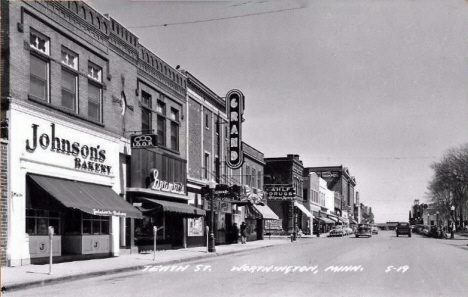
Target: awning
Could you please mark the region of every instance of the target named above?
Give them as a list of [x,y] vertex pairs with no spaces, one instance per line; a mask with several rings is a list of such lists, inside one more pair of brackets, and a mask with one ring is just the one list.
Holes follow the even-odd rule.
[[279,218],[269,207],[265,205],[263,206],[258,204],[254,204],[253,207],[253,208],[261,214],[263,219],[278,220]]
[[332,220],[328,218],[323,217],[319,219],[321,220],[327,224],[335,224],[335,221]]
[[313,218],[313,215],[301,204],[295,201],[294,202],[294,206],[298,207],[298,209],[300,209],[307,217],[312,218]]
[[186,214],[194,216],[204,216],[206,215],[206,211],[187,204],[180,203],[155,199],[141,197],[139,198],[161,206],[165,212],[170,212],[177,213]]
[[333,216],[328,216],[328,220],[329,219],[335,222],[336,224],[338,222],[338,218],[332,217]]
[[69,208],[78,209],[89,214],[103,216],[123,216],[135,218],[142,218],[142,213],[113,191],[111,187],[100,185],[64,179],[31,174],[29,174],[30,179],[38,186],[65,207]]

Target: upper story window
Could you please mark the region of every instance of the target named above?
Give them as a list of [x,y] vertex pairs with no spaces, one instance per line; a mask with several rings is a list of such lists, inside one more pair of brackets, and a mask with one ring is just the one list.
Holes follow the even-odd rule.
[[210,154],[205,152],[204,157],[204,167],[203,176],[206,180],[207,179],[209,178],[210,168]]
[[75,70],[78,70],[78,55],[75,53],[64,47],[62,47],[61,56],[61,60],[62,64],[67,66]]
[[89,62],[88,67],[88,77],[90,78],[88,81],[88,117],[97,121],[102,122],[102,100],[103,94],[102,87],[99,83],[101,82],[102,76],[102,68],[96,65]]
[[209,121],[209,115],[207,114],[205,114],[205,125],[206,129],[209,129],[210,128]]
[[253,167],[252,170],[252,174],[250,180],[251,180],[250,183],[252,187],[256,187],[256,171]]
[[49,39],[45,36],[41,34],[31,30],[30,37],[30,47],[35,50],[30,51],[30,94],[36,98],[49,102],[50,84],[50,61],[48,57],[50,53],[50,43]]
[[75,53],[63,47],[61,53],[62,73],[61,93],[62,97],[62,106],[75,112],[79,111],[78,110],[78,76],[77,72],[75,72],[78,68],[78,55]]
[[156,109],[158,113],[157,120],[157,127],[158,141],[158,145],[161,146],[165,147],[166,145],[166,116],[165,118],[166,112],[166,107],[165,103],[159,100],[157,102],[157,109]]
[[262,182],[261,184],[262,176],[262,172],[260,171],[258,172],[258,176],[257,187],[260,189],[262,189]]
[[35,31],[31,31],[30,36],[30,47],[48,56],[50,55],[50,39],[44,35],[41,34]]
[[102,68],[93,64],[89,63],[88,66],[88,77],[95,80],[99,82],[102,82]]
[[171,136],[171,149],[176,150],[180,149],[179,148],[179,111],[173,108],[171,108],[170,118],[171,122],[171,132],[170,130]]
[[141,98],[142,108],[141,113],[142,111],[142,116],[141,120],[142,126],[141,131],[142,129],[142,133],[147,133],[152,131],[151,109],[152,105],[152,98],[150,94],[142,90],[141,94]]

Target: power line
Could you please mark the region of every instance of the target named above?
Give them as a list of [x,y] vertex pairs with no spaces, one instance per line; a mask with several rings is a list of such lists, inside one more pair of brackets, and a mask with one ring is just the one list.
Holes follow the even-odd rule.
[[297,7],[295,8],[291,8],[272,11],[262,12],[242,15],[227,17],[208,19],[203,20],[191,21],[173,23],[159,24],[149,25],[131,26],[126,27],[128,28],[143,28],[160,27],[164,27],[178,25],[194,24],[201,23],[209,22],[226,20],[240,18],[270,14],[291,11],[306,8],[304,7]]

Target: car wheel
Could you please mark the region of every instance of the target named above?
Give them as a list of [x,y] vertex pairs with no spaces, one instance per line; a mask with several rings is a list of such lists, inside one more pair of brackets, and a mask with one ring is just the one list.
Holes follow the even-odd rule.
[[409,234],[409,237],[411,237],[411,234]]
[[357,235],[354,237],[358,238],[360,236]]
[[399,234],[397,232],[396,236],[399,237]]

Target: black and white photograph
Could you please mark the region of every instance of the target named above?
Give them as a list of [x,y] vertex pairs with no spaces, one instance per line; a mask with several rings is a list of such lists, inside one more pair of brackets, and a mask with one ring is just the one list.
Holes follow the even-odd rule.
[[436,297],[467,296],[468,288],[468,0],[92,0],[70,1],[42,0],[1,0],[1,71],[0,296],[30,296],[243,296]]

